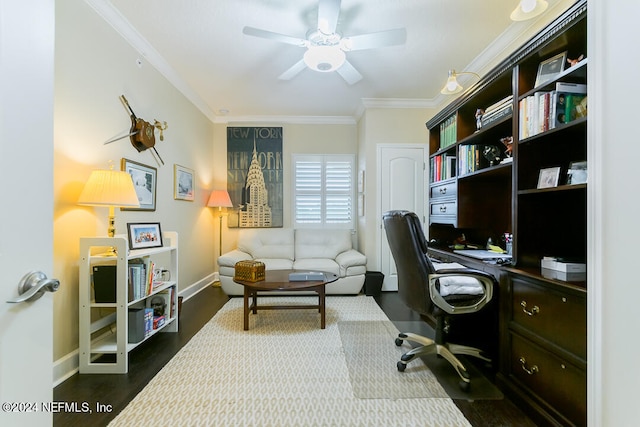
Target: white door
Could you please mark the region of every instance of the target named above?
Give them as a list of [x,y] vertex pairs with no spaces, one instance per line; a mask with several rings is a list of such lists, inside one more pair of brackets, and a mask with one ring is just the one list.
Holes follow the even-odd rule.
[[[419,218],[425,218],[425,147],[416,145],[379,145],[378,152],[380,185],[379,186],[380,214],[390,210],[407,210],[415,212]],[[397,290],[397,277],[395,264],[388,245],[384,228],[381,226],[379,239],[381,252],[380,257],[380,269],[385,276],[382,290],[391,291]]]
[[53,397],[52,378],[53,294],[47,293],[36,301],[14,304],[5,302],[18,296],[17,288],[22,276],[31,271],[41,271],[51,278],[53,267],[53,142],[54,0],[23,0],[0,3],[0,194],[0,322],[0,426],[46,426],[52,424],[52,412],[45,412]]

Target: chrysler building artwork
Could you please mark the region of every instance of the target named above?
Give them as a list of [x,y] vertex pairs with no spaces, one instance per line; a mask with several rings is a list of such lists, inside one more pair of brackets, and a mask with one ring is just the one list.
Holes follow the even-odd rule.
[[243,205],[239,212],[239,227],[271,227],[272,223],[271,210],[268,204],[268,195],[262,170],[258,161],[254,137],[254,145],[251,163],[248,171],[243,194]]
[[258,228],[281,227],[283,222],[282,195],[283,190],[282,179],[282,127],[228,127],[227,132],[227,186],[233,205],[232,209],[228,218],[228,225],[232,228]]

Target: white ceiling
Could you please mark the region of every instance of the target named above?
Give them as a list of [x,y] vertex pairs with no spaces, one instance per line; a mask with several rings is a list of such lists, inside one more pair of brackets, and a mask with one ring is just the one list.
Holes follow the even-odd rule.
[[[85,0],[140,51],[142,61],[154,66],[179,88],[212,120],[222,121],[292,117],[328,117],[354,119],[365,105],[375,105],[429,108],[448,102],[439,92],[446,79],[448,69],[473,71],[482,75],[571,4],[574,0],[549,0],[549,10],[539,18],[521,23],[510,22],[509,15],[519,0],[343,0],[337,30],[347,36],[406,27],[406,45],[348,52],[347,59],[364,77],[351,87],[336,73],[322,73],[306,69],[289,81],[278,80],[278,76],[302,58],[304,48],[242,34],[244,25],[305,39],[307,31],[316,27],[318,0]],[[467,85],[476,82],[467,76]]]

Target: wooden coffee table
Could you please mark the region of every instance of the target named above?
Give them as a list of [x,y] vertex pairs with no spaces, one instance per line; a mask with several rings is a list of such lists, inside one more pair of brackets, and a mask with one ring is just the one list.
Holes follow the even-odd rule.
[[[252,282],[234,279],[235,282],[244,286],[244,330],[249,330],[249,311],[257,315],[257,310],[305,309],[315,309],[319,310],[321,317],[321,329],[325,329],[326,322],[325,309],[325,285],[339,279],[336,274],[324,272],[324,279],[315,281],[289,281],[289,274],[301,270],[267,270],[265,273],[265,280],[257,282]],[[315,291],[318,295],[318,305],[258,305],[257,300],[258,292],[264,292],[267,291]],[[252,298],[252,302],[249,306],[249,298]]]

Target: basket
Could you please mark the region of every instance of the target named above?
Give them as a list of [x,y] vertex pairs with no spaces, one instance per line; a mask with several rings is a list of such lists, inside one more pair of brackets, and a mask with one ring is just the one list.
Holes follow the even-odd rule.
[[235,264],[234,279],[235,280],[251,282],[256,282],[260,281],[265,280],[265,263],[258,261],[244,260],[246,261],[240,261]]

